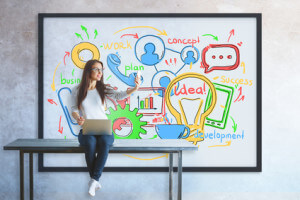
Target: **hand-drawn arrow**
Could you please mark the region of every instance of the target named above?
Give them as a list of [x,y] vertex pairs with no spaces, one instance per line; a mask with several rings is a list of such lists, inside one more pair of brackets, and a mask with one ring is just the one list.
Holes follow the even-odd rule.
[[219,145],[207,146],[210,147],[219,147],[230,146],[231,145],[231,141],[226,141],[225,143],[227,144],[223,145]]
[[[243,102],[245,98],[245,95],[242,95],[242,87],[239,87],[238,91],[239,89],[239,94],[235,101],[233,102],[240,101],[242,100]],[[239,97],[242,96],[241,98]]]
[[218,37],[211,34],[205,34],[201,36],[212,36],[214,40],[218,41]]
[[66,52],[68,51],[64,52],[66,53],[64,57],[64,65],[66,65],[65,60],[65,58],[68,54],[68,58],[70,56],[70,52]]
[[96,39],[96,37],[98,34],[97,30],[95,28],[94,35],[95,33],[94,39]]
[[87,28],[82,25],[81,26],[82,30],[85,31],[86,34],[89,40],[89,36],[87,32]]
[[56,66],[53,77],[53,81],[51,85],[52,90],[55,91],[55,77],[56,71],[58,67],[61,63],[61,62]]
[[206,68],[203,66],[203,62],[201,62],[200,68],[204,68],[202,69]]
[[153,27],[149,26],[135,26],[133,27],[128,27],[120,30],[114,33],[115,34],[116,34],[124,30],[132,28],[150,28],[155,30],[159,32],[157,35],[163,35],[167,36],[167,34],[165,30],[162,31]]
[[[157,138],[157,135],[155,135],[151,138],[149,139],[153,139]],[[150,123],[149,121],[148,124]]]
[[245,63],[243,62],[242,61],[240,66],[243,67],[243,74],[245,74]]
[[59,128],[58,133],[59,131],[62,135],[63,129],[63,127],[61,127],[61,117],[60,115]]
[[132,38],[137,38],[138,39],[139,38],[137,34],[138,33],[134,34],[125,34],[120,37],[121,38],[124,36],[135,36]]
[[83,41],[83,39],[80,34],[76,33],[75,34],[77,37],[82,39]]
[[48,99],[48,102],[52,104],[54,103],[56,105],[58,104],[52,99]]
[[147,159],[146,159],[135,157],[128,155],[124,154],[124,156],[125,156],[136,159],[141,160],[153,160],[165,157],[168,158],[168,155],[170,154],[166,153],[165,155],[153,158]]
[[231,36],[234,35],[234,30],[233,28],[230,32],[230,37],[229,35],[228,42],[229,42]]
[[233,126],[232,127],[234,131],[235,132],[236,132],[237,126],[237,125],[232,117],[230,115],[230,119],[231,118],[233,122]]

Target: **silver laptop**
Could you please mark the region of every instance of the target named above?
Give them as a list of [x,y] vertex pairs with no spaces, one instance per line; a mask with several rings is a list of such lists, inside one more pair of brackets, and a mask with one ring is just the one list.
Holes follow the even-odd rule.
[[86,119],[83,125],[82,130],[83,135],[112,135],[111,124],[111,120],[107,119]]

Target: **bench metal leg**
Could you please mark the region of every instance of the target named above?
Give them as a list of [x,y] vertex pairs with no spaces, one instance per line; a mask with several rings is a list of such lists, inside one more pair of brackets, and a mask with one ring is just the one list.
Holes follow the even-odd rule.
[[179,151],[178,154],[178,200],[181,200],[182,198],[182,151]]
[[172,200],[173,198],[173,153],[169,153],[169,200]]
[[20,199],[23,200],[24,200],[24,153],[21,149],[20,151],[20,155],[19,159],[20,163],[19,162],[20,172]]
[[33,153],[29,153],[29,166],[30,172],[29,170],[30,178],[30,200],[33,200]]

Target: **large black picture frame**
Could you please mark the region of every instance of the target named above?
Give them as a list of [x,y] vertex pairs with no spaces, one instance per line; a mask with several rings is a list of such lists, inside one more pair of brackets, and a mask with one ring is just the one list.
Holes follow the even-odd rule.
[[[171,13],[161,13],[159,14],[141,13],[130,14],[120,13],[92,14],[58,13],[40,13],[38,16],[38,139],[44,139],[44,124],[43,97],[44,93],[43,88],[43,68],[44,64],[43,60],[44,52],[43,50],[44,18],[53,18],[57,17],[64,18],[75,18],[79,17],[82,18],[99,17],[103,18],[107,17],[114,18],[130,17],[137,18],[141,17],[162,18],[169,18],[176,17],[183,18],[187,17],[214,18],[256,18],[256,43],[257,61],[256,78],[257,82],[256,99],[257,106],[256,117],[257,121],[256,138],[256,167],[183,167],[184,172],[262,172],[262,17],[260,13],[250,13],[244,14],[240,13],[234,14],[225,13],[221,14],[211,13],[212,14],[192,13],[183,13],[179,14]],[[38,154],[38,168],[39,172],[84,172],[88,171],[86,167],[45,167],[43,154]],[[168,172],[169,168],[167,167],[107,167],[103,170],[106,172]],[[176,166],[173,170],[177,171]]]

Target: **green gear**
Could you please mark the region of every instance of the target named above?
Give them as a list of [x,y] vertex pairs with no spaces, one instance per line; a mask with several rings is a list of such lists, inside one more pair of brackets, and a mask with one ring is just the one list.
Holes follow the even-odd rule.
[[[137,115],[138,110],[136,107],[134,110],[130,111],[129,104],[126,104],[125,108],[123,110],[120,105],[119,103],[116,110],[112,109],[111,107],[109,108],[110,114],[107,115],[108,119],[110,119],[112,122],[112,130],[114,134],[116,139],[143,139],[140,137],[140,133],[143,134],[147,134],[146,130],[144,130],[144,129],[140,127],[148,124],[147,123],[146,121],[140,121],[141,117],[142,119],[143,114]],[[132,124],[132,131],[128,136],[122,137],[121,137],[114,132],[113,127],[114,122],[120,118],[126,118],[130,120]]]

